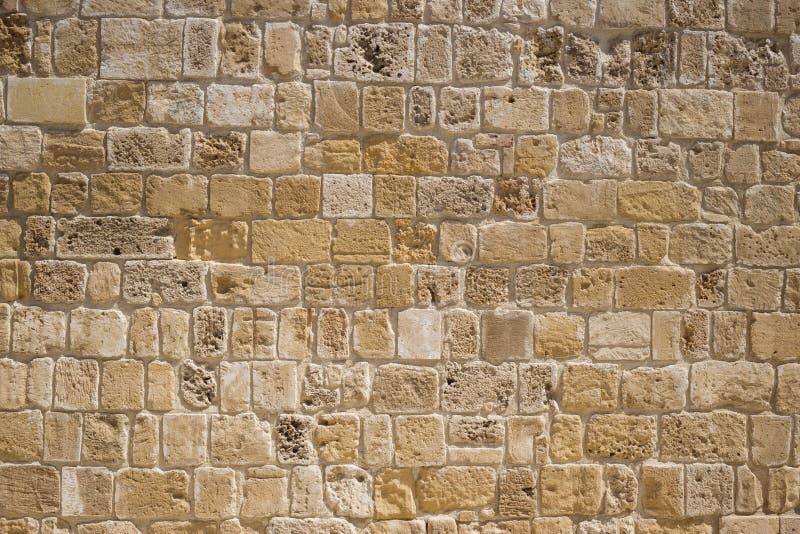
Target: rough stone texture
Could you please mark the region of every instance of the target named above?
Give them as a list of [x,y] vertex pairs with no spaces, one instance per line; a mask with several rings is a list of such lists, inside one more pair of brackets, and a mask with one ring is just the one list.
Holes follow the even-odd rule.
[[0,0],[0,533],[51,534],[255,534],[787,534],[800,530],[800,180],[800,0]]

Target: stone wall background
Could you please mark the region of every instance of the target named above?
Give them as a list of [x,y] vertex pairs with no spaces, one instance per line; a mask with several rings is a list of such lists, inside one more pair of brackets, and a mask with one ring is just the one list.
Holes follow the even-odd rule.
[[0,4],[0,400],[0,533],[141,533],[656,534],[789,534],[800,529],[800,329],[800,139],[800,0],[249,0],[3,0]]

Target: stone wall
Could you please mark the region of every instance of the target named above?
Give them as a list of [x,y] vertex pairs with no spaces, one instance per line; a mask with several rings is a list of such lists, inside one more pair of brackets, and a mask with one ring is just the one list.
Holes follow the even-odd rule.
[[800,32],[800,0],[0,0],[0,473],[0,532],[22,534],[243,533],[302,534],[791,534],[800,529],[800,358]]

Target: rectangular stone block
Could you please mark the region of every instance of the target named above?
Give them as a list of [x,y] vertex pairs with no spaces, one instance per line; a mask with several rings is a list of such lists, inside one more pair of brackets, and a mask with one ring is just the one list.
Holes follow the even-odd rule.
[[71,127],[81,127],[87,122],[86,115],[86,80],[82,78],[24,78],[10,77],[8,81],[8,119],[14,122]]

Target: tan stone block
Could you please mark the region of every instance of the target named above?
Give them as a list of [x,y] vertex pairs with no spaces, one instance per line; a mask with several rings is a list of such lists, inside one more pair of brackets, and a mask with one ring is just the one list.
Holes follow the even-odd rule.
[[162,452],[167,466],[187,466],[200,465],[207,460],[207,420],[204,414],[165,414],[163,418],[163,431]]
[[137,213],[141,209],[143,197],[142,190],[142,176],[134,173],[99,173],[91,176],[91,207],[93,212],[98,215],[113,214],[127,215]]
[[78,308],[70,313],[70,340],[72,352],[77,355],[90,357],[111,358],[125,355],[127,322],[126,318],[119,310],[99,310],[84,308]]
[[62,515],[66,517],[101,518],[110,516],[112,512],[113,490],[113,473],[106,468],[80,467],[63,467],[62,472]]
[[80,127],[86,124],[86,80],[81,78],[24,78],[10,77],[8,81],[8,116],[9,120],[20,123],[30,123],[71,127]]
[[618,206],[620,215],[631,219],[652,222],[671,222],[696,220],[699,214],[700,192],[692,186],[681,182],[635,181],[628,181],[619,185],[619,193]]
[[583,352],[585,327],[584,321],[582,317],[555,313],[537,316],[535,320],[534,350],[536,355],[548,358],[554,357],[559,358],[573,357]]
[[617,408],[620,371],[618,366],[611,364],[568,364],[563,371],[561,379],[561,407],[567,410],[588,411],[611,411]]
[[393,308],[405,307],[413,305],[414,301],[413,293],[414,273],[413,267],[408,264],[397,264],[378,267],[376,271],[375,282],[375,291],[376,305],[380,307]]
[[16,221],[10,220],[0,220],[0,255],[5,258],[15,258],[19,256],[20,240],[22,234],[22,230],[20,226]]
[[395,336],[387,310],[364,310],[354,312],[353,339],[353,347],[356,354],[362,358],[370,359],[379,358],[389,358],[394,355]]
[[288,492],[288,476],[285,470],[271,466],[263,466],[249,469],[244,483],[241,516],[245,518],[260,518],[274,516],[287,515],[289,511]]
[[421,512],[438,513],[490,505],[495,504],[495,492],[497,480],[497,475],[493,468],[486,467],[472,467],[450,466],[437,469],[426,469],[418,477],[415,488]]
[[599,309],[610,308],[613,296],[613,270],[606,268],[582,268],[574,271],[572,275],[573,305],[579,308],[586,309]]
[[159,421],[156,415],[141,413],[136,416],[133,430],[131,452],[131,465],[138,467],[151,467],[155,466],[158,460],[159,452],[159,440],[160,436],[159,427]]
[[374,201],[375,215],[381,217],[414,217],[416,213],[416,182],[414,176],[376,175],[373,179]]
[[115,509],[118,516],[125,519],[142,519],[146,520],[166,518],[185,515],[190,512],[189,495],[189,476],[181,471],[166,471],[146,469],[136,469],[128,468],[120,471],[117,475],[115,483]]
[[42,134],[38,127],[24,126],[14,126],[0,125],[0,140],[5,148],[0,155],[0,168],[11,170],[30,171],[37,167],[41,158],[42,144]]
[[760,361],[784,361],[798,357],[796,348],[800,340],[800,314],[768,313],[754,313],[750,333],[750,341],[754,358]]
[[396,430],[395,451],[395,464],[401,467],[414,467],[444,465],[446,450],[445,446],[444,425],[442,417],[438,415],[421,415],[417,416],[398,416],[395,421]]
[[666,225],[641,223],[636,225],[638,249],[638,258],[642,263],[651,264],[660,264],[668,254],[668,241],[669,229]]
[[586,438],[587,444],[587,453],[590,457],[612,459],[635,460],[647,459],[654,456],[656,449],[656,422],[654,417],[618,414],[592,415],[588,421]]
[[174,368],[169,363],[165,362],[156,361],[148,363],[148,374],[147,403],[148,409],[156,411],[168,411],[173,409],[178,405],[177,394],[177,381]]
[[374,380],[373,391],[373,402],[376,411],[388,413],[422,413],[435,409],[438,405],[439,390],[438,383],[438,374],[434,368],[391,364],[378,367]]
[[63,462],[76,463],[80,461],[80,457],[82,430],[82,417],[80,413],[49,412],[45,415],[44,428],[44,439],[43,459],[47,462]]
[[785,466],[768,470],[768,477],[766,487],[766,511],[771,514],[777,514],[786,513],[796,508],[800,499],[800,495],[797,488],[800,486],[800,469]]
[[315,443],[322,462],[339,463],[356,463],[358,458],[358,448],[360,437],[360,420],[357,414],[327,414],[320,417],[315,433]]
[[270,131],[252,131],[250,138],[250,155],[249,164],[252,172],[263,174],[292,174],[300,171],[301,163],[301,136],[297,133],[282,133]]
[[656,309],[687,308],[694,302],[694,295],[693,272],[682,269],[676,269],[664,267],[630,267],[616,270],[616,304],[622,308],[647,308]]
[[445,173],[448,165],[448,151],[446,146],[442,141],[432,137],[402,135],[398,137],[386,139],[379,138],[369,140],[365,147],[365,163],[367,171],[379,174],[418,175],[441,175]]
[[736,229],[736,254],[741,264],[759,266],[789,266],[797,264],[800,260],[800,247],[797,246],[800,241],[800,233],[795,226],[774,226],[761,232],[754,230],[748,226],[739,225]]
[[360,123],[359,104],[359,92],[355,83],[349,82],[315,81],[314,87],[316,107],[315,114],[315,125],[324,132],[332,134],[354,134],[358,133]]
[[279,357],[283,359],[302,360],[311,355],[312,351],[312,326],[315,318],[316,310],[309,308],[285,308],[280,311],[280,319],[278,343],[277,347]]
[[0,451],[0,455],[7,461],[37,461],[41,459],[44,445],[43,430],[43,419],[41,411],[32,411],[9,412],[0,412]]
[[747,457],[746,436],[746,416],[728,411],[715,411],[706,413],[663,415],[661,425],[661,459],[669,461],[690,462],[694,461],[713,462],[719,461],[732,463],[742,461]]
[[780,303],[780,296],[783,283],[781,272],[776,270],[755,270],[735,268],[728,273],[728,296],[730,305],[735,308],[747,310],[778,310]]
[[639,0],[627,3],[623,0],[601,0],[598,16],[601,23],[608,27],[616,28],[625,27],[662,27],[666,20],[666,13],[664,7],[661,3],[650,0]]
[[384,86],[368,86],[363,89],[362,102],[362,109],[363,125],[366,130],[379,133],[402,132],[404,127],[405,105],[405,92],[402,87]]
[[100,70],[102,78],[121,79],[177,79],[181,72],[183,20],[152,20],[115,18],[102,25],[100,38],[103,50]]
[[203,217],[206,213],[208,205],[208,179],[198,175],[180,174],[165,178],[154,174],[147,177],[145,188],[146,198],[146,206],[148,214],[156,216],[173,217]]
[[580,416],[576,415],[561,414],[557,414],[553,416],[550,428],[550,443],[549,449],[550,457],[554,462],[561,463],[568,463],[580,460],[583,456],[583,425]]
[[375,480],[375,513],[377,519],[412,519],[416,517],[416,507],[413,490],[414,486],[414,477],[411,469],[384,469],[377,474]]
[[240,502],[240,491],[237,485],[236,472],[229,468],[200,467],[194,471],[194,515],[200,519],[222,519],[234,517],[238,513]]
[[669,256],[676,264],[724,264],[732,260],[733,232],[730,226],[718,224],[710,225],[697,223],[676,225],[671,230],[669,240]]
[[795,222],[796,217],[793,205],[794,189],[789,186],[767,185],[756,185],[747,189],[745,193],[744,206],[745,220],[750,224],[763,224],[772,225],[791,224]]
[[699,89],[665,89],[659,91],[659,132],[664,136],[682,138],[717,139],[728,139],[733,135],[734,121],[734,95],[728,92]]
[[479,228],[479,257],[480,261],[487,264],[528,263],[544,259],[547,254],[547,245],[546,228],[535,223],[500,222],[488,224]]
[[739,517],[735,516],[725,516],[720,519],[720,532],[723,534],[744,534],[750,532],[757,532],[767,534],[774,534],[779,532],[779,518],[766,516]]
[[299,395],[299,390],[297,382],[297,364],[293,362],[254,362],[253,367],[253,405],[255,410],[264,412],[273,413],[296,409]]
[[0,394],[0,407],[4,410],[18,410],[24,408],[26,401],[26,392],[28,377],[28,369],[26,364],[12,360],[8,358],[4,358],[0,360],[0,379],[6,386]]
[[659,411],[679,411],[685,406],[688,386],[688,369],[677,365],[658,368],[652,368],[642,367],[623,372],[622,381],[622,403],[624,408],[629,409],[658,412]]
[[39,213],[48,213],[50,206],[50,202],[51,186],[49,177],[43,173],[30,173],[15,176],[12,182],[13,202],[13,208],[24,213],[32,214]]
[[93,122],[106,123],[137,124],[143,120],[146,105],[145,83],[122,80],[97,80],[90,86],[87,105],[89,120]]
[[319,177],[306,175],[297,175],[295,176],[282,176],[276,180],[275,201],[276,214],[281,218],[293,218],[314,216],[319,213],[321,193],[321,181]]
[[477,357],[479,353],[479,323],[477,315],[471,311],[460,309],[453,309],[445,312],[444,321],[443,357],[447,359],[472,359]]
[[314,143],[308,140],[304,150],[304,165],[314,171],[329,173],[357,173],[362,171],[361,162],[362,158],[361,143],[356,139],[327,139]]
[[100,169],[104,167],[106,161],[105,140],[105,132],[89,129],[74,133],[45,133],[43,148],[43,165],[49,168],[62,171]]
[[330,243],[331,227],[329,222],[316,219],[299,221],[257,221],[253,223],[252,234],[253,261],[257,263],[289,263],[289,264],[326,262],[330,260]]
[[684,512],[684,475],[682,466],[673,464],[663,464],[647,463],[642,466],[641,473],[642,502],[645,512],[659,517],[681,517]]
[[616,225],[588,229],[586,233],[586,247],[585,254],[588,261],[594,262],[627,263],[634,259],[636,250],[635,232],[632,228]]
[[686,515],[691,516],[707,516],[719,514],[729,514],[733,512],[734,489],[733,478],[733,467],[724,465],[712,465],[694,464],[686,467]]
[[84,419],[84,425],[81,446],[81,463],[90,464],[119,467],[127,462],[128,453],[129,421],[127,415],[98,413],[99,414],[85,414]]
[[176,224],[177,241],[175,246],[178,259],[199,260],[235,260],[243,258],[247,254],[248,236],[248,224],[243,221],[223,221],[212,219],[180,221]]
[[71,358],[59,358],[55,364],[54,375],[54,390],[53,405],[55,409],[68,410],[90,410],[98,408],[98,395],[99,373],[97,362],[92,360],[79,360]]
[[4,516],[17,516],[53,514],[58,513],[60,506],[60,486],[59,473],[54,467],[29,464],[5,464],[0,467],[0,513]]
[[585,251],[585,228],[582,223],[570,222],[554,224],[549,226],[550,240],[550,256],[553,262],[559,264],[563,264],[578,263],[582,261]]
[[792,429],[792,421],[789,417],[785,417],[768,414],[751,416],[751,454],[755,465],[772,467],[786,464],[789,460]]
[[735,100],[735,115],[734,119],[735,127],[735,140],[741,141],[772,142],[778,140],[780,125],[779,111],[780,107],[779,94],[769,92],[761,92],[739,91],[734,94]]
[[206,120],[209,125],[217,127],[269,127],[273,125],[275,85],[270,84],[236,85],[211,84],[206,91]]
[[144,409],[144,367],[141,362],[134,360],[118,360],[114,361],[104,362],[101,380],[101,388],[102,408],[110,410],[131,411]]
[[590,104],[588,95],[582,90],[578,88],[571,88],[552,92],[553,118],[553,128],[558,131],[570,134],[580,134],[585,133],[588,129],[589,124]]
[[301,28],[292,23],[267,23],[264,34],[264,59],[265,71],[268,76],[276,76],[280,78],[294,78],[302,75],[301,56]]
[[[488,87],[483,89],[483,100],[484,119],[488,127],[493,131],[503,131],[532,133],[543,132],[547,130],[549,119],[548,92],[538,88],[520,88],[512,89],[504,87]],[[520,151],[520,144],[516,149]],[[528,174],[524,172],[520,174]]]
[[549,219],[562,220],[607,221],[614,219],[617,211],[617,182],[610,180],[602,180],[583,182],[567,180],[554,180],[545,183],[544,192],[544,216]]
[[543,466],[540,472],[540,482],[541,510],[544,515],[594,515],[599,513],[602,501],[602,467],[598,465],[592,465],[570,464],[571,465],[551,465]]
[[[360,454],[365,464],[372,467],[390,466],[393,462],[394,452],[392,434],[392,425],[390,416],[386,415],[371,415],[363,418],[362,433],[362,441],[360,449]],[[376,502],[378,498],[376,495]]]
[[533,316],[532,312],[517,310],[519,311],[491,312],[485,312],[482,316],[483,355],[486,360],[497,362],[518,359],[529,359],[533,352]]
[[333,260],[337,263],[375,264],[389,263],[391,247],[389,226],[382,220],[339,219],[335,226],[336,236],[333,242]]
[[289,82],[278,84],[276,92],[276,124],[279,129],[283,130],[304,131],[310,129],[311,123],[311,112],[312,90],[310,85],[299,82]]

